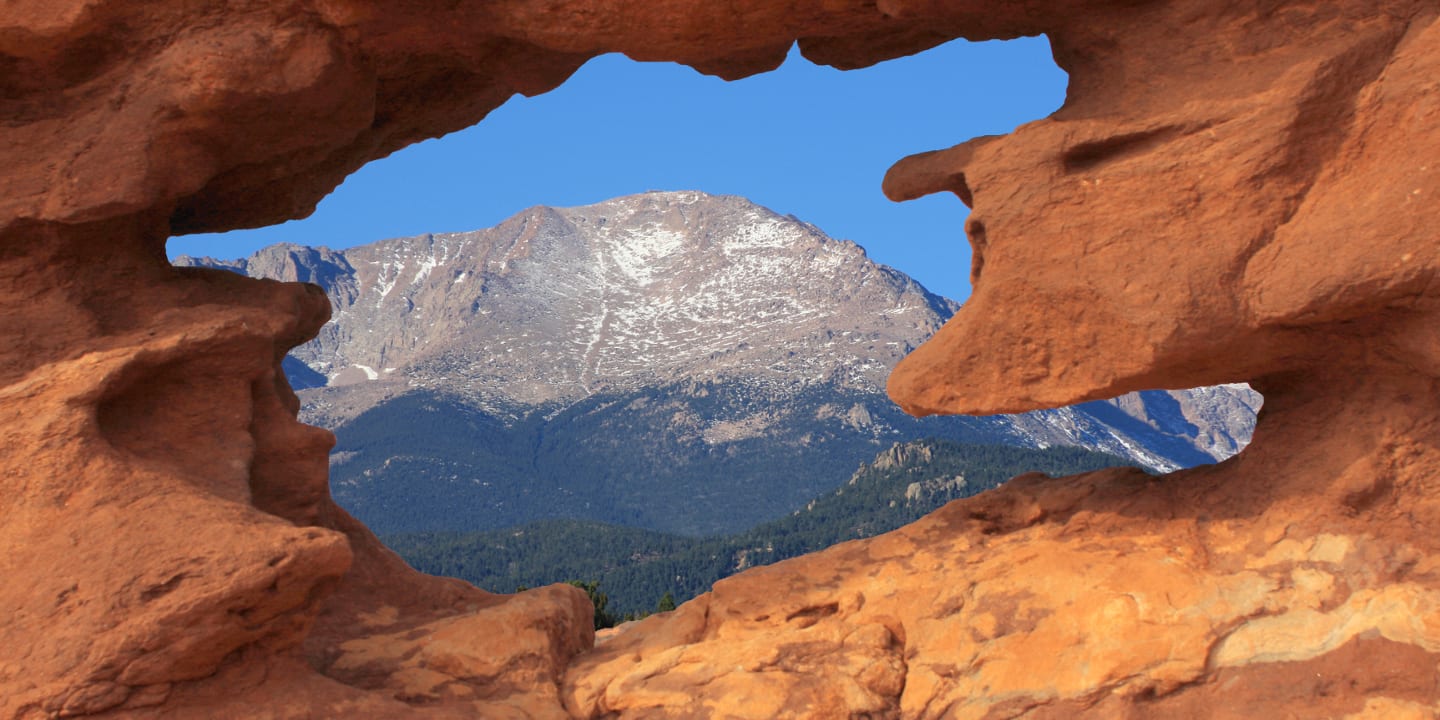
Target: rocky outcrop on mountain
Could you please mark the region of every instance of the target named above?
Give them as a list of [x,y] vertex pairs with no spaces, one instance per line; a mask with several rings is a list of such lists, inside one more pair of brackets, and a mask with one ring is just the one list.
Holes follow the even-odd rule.
[[[615,715],[1074,717],[1422,716],[1436,712],[1437,499],[1437,223],[1440,24],[1429,0],[1089,2],[693,2],[289,3],[21,2],[0,17],[0,248],[0,295],[6,302],[0,384],[5,445],[0,600],[0,715],[8,717],[405,717]],[[895,198],[948,189],[976,208],[966,227],[976,251],[974,300],[891,377],[890,393],[915,412],[1004,412],[1059,405],[1141,389],[1249,381],[1267,397],[1253,444],[1232,461],[1155,480],[1113,471],[1053,481],[1028,480],[957,504],[907,530],[753,573],[570,662],[590,640],[583,597],[559,587],[503,599],[408,572],[327,499],[323,468],[328,436],[295,423],[296,401],[278,375],[282,352],[318,331],[325,299],[304,287],[168,267],[162,245],[168,234],[259,225],[300,216],[358,165],[415,141],[470,125],[515,92],[544,92],[598,52],[677,60],[730,78],[774,66],[797,37],[807,57],[850,67],[916,51],[953,37],[992,38],[1045,32],[1071,81],[1065,106],[1048,120],[900,163],[885,184]]]

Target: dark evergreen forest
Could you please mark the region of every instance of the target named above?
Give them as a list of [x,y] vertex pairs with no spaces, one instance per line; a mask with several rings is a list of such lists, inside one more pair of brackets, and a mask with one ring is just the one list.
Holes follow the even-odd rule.
[[930,439],[896,445],[859,469],[847,483],[791,514],[735,534],[695,537],[579,520],[542,520],[506,529],[467,533],[418,533],[389,535],[383,539],[416,568],[429,573],[458,577],[495,592],[512,592],[518,588],[573,581],[608,600],[607,613],[614,618],[653,612],[667,598],[680,603],[708,590],[714,582],[749,567],[768,564],[824,548],[843,541],[877,535],[913,521],[951,501],[997,487],[1011,477],[1031,471],[1057,476],[1129,464],[1117,457],[1074,448],[1028,449],[997,445],[966,444]]
[[[825,385],[807,388],[780,402],[770,390],[737,383],[705,382],[594,396],[567,406],[488,413],[441,392],[412,392],[384,402],[339,428],[331,472],[332,492],[341,505],[380,534],[504,529],[548,518],[578,518],[694,536],[736,533],[785,514],[831,488],[863,462],[894,442],[929,437],[980,444],[1026,444],[997,419],[964,417],[912,418],[879,395]],[[712,443],[676,417],[734,419],[784,412],[757,436]],[[843,416],[853,408],[863,408],[869,425],[857,428]]]

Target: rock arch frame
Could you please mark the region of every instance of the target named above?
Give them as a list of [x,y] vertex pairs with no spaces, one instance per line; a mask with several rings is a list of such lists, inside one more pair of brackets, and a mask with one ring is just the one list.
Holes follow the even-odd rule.
[[[719,716],[1094,717],[1433,711],[1438,700],[1437,472],[1436,192],[1440,192],[1440,12],[1422,0],[1269,3],[865,0],[716,3],[359,1],[219,2],[161,6],[97,0],[11,4],[0,19],[0,145],[0,294],[9,303],[0,386],[6,498],[0,528],[4,646],[19,650],[0,662],[0,715],[21,718],[98,714],[139,717],[365,715],[373,717]],[[1064,108],[1003,138],[982,139],[899,162],[885,181],[892,198],[949,190],[974,207],[977,287],[968,307],[892,376],[891,396],[913,412],[1010,412],[1151,388],[1249,379],[1267,394],[1253,446],[1232,462],[1154,480],[1115,470],[1059,480],[1024,478],[889,535],[750,573],[591,652],[585,599],[560,587],[503,597],[412,572],[327,498],[324,433],[295,423],[296,401],[278,370],[279,358],[322,324],[328,305],[312,288],[169,267],[162,248],[169,234],[262,225],[300,216],[358,165],[413,142],[471,125],[515,92],[543,93],[601,51],[682,63],[729,78],[774,68],[795,40],[811,60],[853,68],[958,38],[988,39],[1047,33],[1072,85]]]

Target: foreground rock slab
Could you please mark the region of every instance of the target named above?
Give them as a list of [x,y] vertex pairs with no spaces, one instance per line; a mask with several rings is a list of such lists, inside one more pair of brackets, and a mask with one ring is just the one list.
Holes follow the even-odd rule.
[[[1440,692],[1440,565],[1427,520],[1437,518],[1438,423],[1370,383],[1355,383],[1352,406],[1327,413],[1312,402],[1280,407],[1267,400],[1264,446],[1220,465],[1155,477],[1136,470],[1109,470],[1062,479],[1022,475],[1001,489],[952,504],[906,528],[730,578],[674,612],[639,622],[575,661],[566,677],[566,706],[578,717],[768,717],[1073,718],[1433,717]],[[1293,460],[1264,450],[1293,442],[1327,450],[1300,473]],[[1366,430],[1375,402],[1383,404],[1411,429],[1401,433]]]

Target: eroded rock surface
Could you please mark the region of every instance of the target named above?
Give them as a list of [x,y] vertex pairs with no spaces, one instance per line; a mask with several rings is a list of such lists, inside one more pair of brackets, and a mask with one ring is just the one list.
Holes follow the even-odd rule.
[[[1154,477],[1135,470],[1110,470],[1060,479],[1023,475],[998,490],[954,503],[899,531],[740,574],[670,614],[637,623],[577,661],[567,675],[566,706],[581,717],[834,717],[847,715],[952,718],[1178,718],[1345,717],[1433,716],[1440,687],[1440,565],[1426,519],[1440,510],[1434,416],[1403,398],[1434,390],[1430,381],[1391,385],[1326,376],[1325,391],[1280,408],[1269,395],[1265,413],[1277,412],[1245,453],[1223,464]],[[1371,423],[1377,401],[1390,407],[1399,430]],[[1297,463],[1293,447],[1318,449]]]
[[[74,228],[44,227],[12,244],[5,268],[13,327],[8,383],[0,393],[6,489],[0,532],[0,605],[7,613],[0,630],[0,717],[82,716],[115,709],[183,717],[253,717],[256,706],[283,716],[333,716],[344,707],[364,707],[367,714],[405,716],[412,701],[451,695],[471,709],[515,704],[557,708],[555,681],[571,656],[592,642],[589,601],[573,589],[554,587],[506,598],[412,571],[328,499],[326,454],[334,438],[294,420],[298,404],[275,364],[287,348],[312,335],[328,315],[328,300],[312,285],[249,281],[219,270],[176,270],[151,253],[125,254],[128,226],[103,224]],[[373,659],[372,645],[398,633],[412,645],[472,635],[470,655],[428,663],[424,678],[411,673],[409,649],[391,642],[392,654]],[[499,686],[479,674],[498,663],[514,663],[524,682]],[[128,284],[108,287],[100,277],[104,263]],[[53,347],[46,363],[25,355],[46,343]]]
[[1007,136],[982,138],[899,162],[886,177],[886,192],[896,200],[947,189],[974,208],[965,226],[972,242],[974,294],[950,324],[899,366],[890,379],[891,396],[912,412],[1018,412],[1152,387],[1198,386],[1259,378],[1278,371],[1343,361],[1344,348],[1383,346],[1401,365],[1434,369],[1433,339],[1419,339],[1406,318],[1433,312],[1434,294],[1426,288],[1440,266],[1433,198],[1440,190],[1436,39],[1435,8],[1419,2],[1282,3],[1265,11],[1200,11],[1200,3],[1157,3],[1116,15],[1097,11],[1053,37],[1057,59],[1070,74],[1070,92],[1062,109]]
[[[1440,643],[1437,566],[1436,286],[1440,137],[1440,12],[1429,0],[1092,2],[757,1],[376,3],[362,0],[184,3],[19,0],[0,16],[0,296],[6,301],[0,387],[4,512],[0,514],[0,717],[694,717],[1407,717],[1435,714]],[[896,199],[948,189],[972,206],[975,297],[891,377],[890,394],[911,411],[992,413],[1051,406],[1140,389],[1251,381],[1267,398],[1253,445],[1224,465],[1157,478],[1114,472],[1055,480],[1031,479],[949,507],[906,530],[738,576],[691,604],[628,629],[593,651],[585,597],[562,586],[506,597],[412,572],[329,500],[324,473],[328,434],[300,425],[278,359],[322,324],[327,303],[313,288],[169,267],[162,247],[169,234],[261,225],[304,215],[352,169],[410,143],[471,125],[514,93],[545,92],[594,54],[616,51],[732,77],[773,68],[796,38],[809,58],[850,68],[917,51],[954,37],[999,38],[1046,32],[1072,82],[1065,106],[1048,120],[898,163],[885,185]]]

